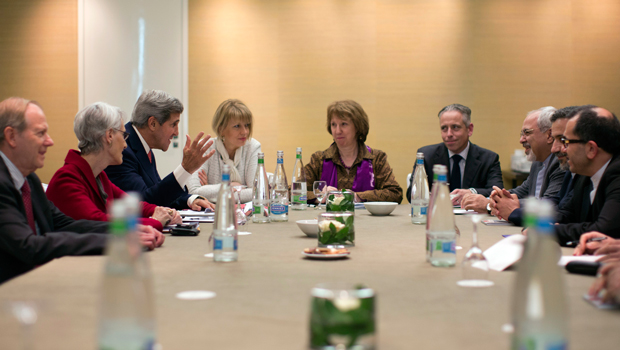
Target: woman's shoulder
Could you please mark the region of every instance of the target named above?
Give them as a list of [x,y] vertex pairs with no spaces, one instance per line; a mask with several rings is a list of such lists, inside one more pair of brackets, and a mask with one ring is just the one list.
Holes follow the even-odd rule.
[[261,147],[261,143],[257,140],[254,138],[250,138],[246,144],[244,146],[245,148],[250,150],[254,150]]

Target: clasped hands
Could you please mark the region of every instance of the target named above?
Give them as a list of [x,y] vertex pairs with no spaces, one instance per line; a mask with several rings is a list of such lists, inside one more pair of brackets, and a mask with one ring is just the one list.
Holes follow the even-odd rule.
[[[599,232],[588,232],[580,236],[580,243],[575,249],[573,255],[579,256],[585,254],[604,255],[596,261],[604,264],[598,269],[597,278],[590,288],[588,294],[593,298],[599,299],[604,303],[613,302],[620,303],[620,240],[614,239]],[[591,238],[603,237],[607,239],[600,241],[588,242]]]

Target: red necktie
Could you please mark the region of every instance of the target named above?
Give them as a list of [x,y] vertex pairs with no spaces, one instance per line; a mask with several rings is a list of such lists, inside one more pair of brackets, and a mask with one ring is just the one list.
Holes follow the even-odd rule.
[[29,225],[35,235],[37,234],[36,231],[35,223],[31,199],[31,191],[27,179],[21,189],[22,193],[22,199],[24,204],[25,210]]
[[147,155],[150,163],[152,163],[152,151],[149,151],[149,153]]

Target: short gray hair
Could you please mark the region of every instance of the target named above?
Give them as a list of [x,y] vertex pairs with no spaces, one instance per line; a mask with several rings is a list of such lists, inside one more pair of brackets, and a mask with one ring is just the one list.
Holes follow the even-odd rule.
[[148,119],[152,116],[157,120],[160,125],[165,123],[173,113],[182,113],[184,109],[183,105],[180,100],[161,90],[146,90],[140,96],[134,107],[132,115],[132,122],[136,127],[141,128],[147,125]]
[[459,104],[451,104],[447,106],[446,106],[439,111],[438,116],[440,119],[441,115],[445,112],[453,111],[457,111],[461,113],[462,114],[463,122],[467,128],[471,123],[471,110],[469,107]]
[[83,155],[92,153],[96,153],[102,150],[104,145],[104,136],[108,129],[120,129],[123,123],[123,113],[119,107],[112,106],[103,102],[96,102],[84,108],[76,114],[74,121],[74,132],[79,141],[78,147]]
[[544,133],[550,129],[552,125],[551,119],[553,115],[557,109],[551,106],[547,106],[528,112],[527,116],[537,112],[541,112],[540,113],[537,120],[537,125],[540,131]]

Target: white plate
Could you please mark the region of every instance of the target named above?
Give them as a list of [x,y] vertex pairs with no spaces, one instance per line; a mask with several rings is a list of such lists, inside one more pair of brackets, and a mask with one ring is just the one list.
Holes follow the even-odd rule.
[[315,254],[303,252],[301,254],[308,258],[313,259],[319,259],[323,260],[336,259],[347,257],[350,255],[350,252],[338,254]]

